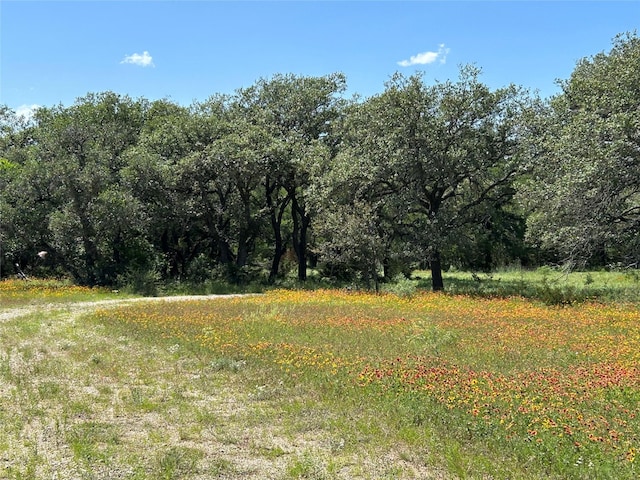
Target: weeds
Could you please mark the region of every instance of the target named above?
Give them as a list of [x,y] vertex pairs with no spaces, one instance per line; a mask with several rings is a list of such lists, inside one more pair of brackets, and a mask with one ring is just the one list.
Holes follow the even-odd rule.
[[[640,395],[640,315],[636,305],[566,302],[561,308],[519,298],[484,298],[416,292],[403,296],[322,290],[314,291],[275,291],[263,296],[204,301],[158,302],[103,308],[88,317],[61,302],[58,309],[29,310],[20,317],[6,316],[0,323],[0,459],[3,478],[133,478],[137,479],[176,478],[285,479],[300,478],[464,478],[531,479],[635,478],[640,433],[635,415]],[[479,284],[499,281],[497,276],[469,280]],[[594,272],[589,287],[601,285],[601,278]],[[547,277],[548,286],[554,285],[553,271]]]
[[155,462],[155,466],[153,470],[153,477],[159,480],[169,480],[186,478],[197,472],[197,467],[198,461],[205,455],[200,450],[182,447],[172,447],[169,449],[159,454]]
[[97,298],[117,298],[118,294],[109,290],[100,288],[91,288],[78,286],[66,281],[31,279],[29,280],[4,280],[0,281],[0,309],[28,305],[34,305],[46,303],[64,303],[80,301],[89,299],[93,300]]
[[[451,448],[440,450],[441,462],[454,476],[472,478],[481,472],[495,476],[581,478],[573,466],[578,451],[604,472],[615,468],[620,478],[633,478],[633,462],[625,460],[636,448],[632,440],[640,434],[633,426],[633,399],[618,392],[638,392],[640,376],[634,366],[640,359],[639,312],[633,307],[584,304],[562,308],[548,307],[521,299],[484,299],[420,293],[407,297],[331,291],[301,292],[280,291],[258,298],[232,300],[207,309],[204,304],[175,305],[158,310],[132,308],[101,313],[102,322],[114,322],[199,344],[201,348],[214,352],[218,359],[244,359],[248,369],[269,369],[268,381],[256,385],[247,398],[283,408],[292,388],[303,388],[326,410],[304,421],[305,401],[296,404],[297,431],[325,431],[329,423],[340,426],[341,438],[360,438],[375,449],[390,447],[376,438],[384,437],[391,443],[411,441],[423,448],[439,435]],[[328,474],[303,455],[290,463],[289,475],[304,478]],[[350,426],[338,419],[355,411],[360,418],[376,419],[368,426],[358,421]],[[527,458],[527,476],[516,467]],[[221,369],[233,366],[233,361],[218,361]],[[335,398],[340,398],[340,414],[333,410]],[[345,455],[348,448],[336,451],[329,440],[329,450]],[[426,428],[433,433],[425,437],[420,432]],[[378,416],[363,413],[371,408]],[[362,408],[363,397],[369,406]]]

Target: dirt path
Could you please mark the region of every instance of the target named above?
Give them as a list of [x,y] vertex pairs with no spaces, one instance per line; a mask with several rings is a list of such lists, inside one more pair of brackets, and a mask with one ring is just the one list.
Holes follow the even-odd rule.
[[147,302],[151,303],[166,302],[189,301],[204,301],[214,299],[239,297],[242,296],[253,296],[258,294],[215,294],[211,295],[186,295],[159,297],[141,297],[91,301],[85,301],[66,303],[47,303],[0,310],[0,322],[9,320],[39,312],[67,310],[74,314],[89,311],[96,308],[115,307],[131,303]]

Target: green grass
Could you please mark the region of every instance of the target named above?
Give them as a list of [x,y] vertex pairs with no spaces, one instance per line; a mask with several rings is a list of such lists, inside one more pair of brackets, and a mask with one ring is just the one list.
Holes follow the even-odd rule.
[[[640,426],[630,417],[640,400],[640,320],[636,304],[567,304],[559,308],[517,298],[500,299],[496,292],[473,292],[472,296],[420,294],[415,288],[400,296],[338,291],[278,291],[257,297],[172,302],[154,301],[118,306],[99,306],[95,315],[74,307],[74,302],[110,298],[111,292],[57,291],[54,305],[38,298],[43,290],[38,286],[30,299],[28,292],[13,297],[13,307],[31,306],[18,317],[6,316],[0,321],[0,478],[259,479],[407,479],[412,478],[467,479],[635,479]],[[627,288],[608,273],[569,277],[577,285]],[[462,281],[503,284],[529,272],[507,272],[499,279],[453,273]],[[527,281],[554,282],[555,272],[540,271]]]
[[241,401],[250,398],[249,385],[256,385],[255,372],[213,368],[209,358],[199,358],[187,350],[176,352],[176,342],[159,341],[155,338],[128,337],[125,330],[107,331],[103,325],[72,318],[64,311],[34,314],[3,322],[0,326],[2,345],[0,352],[0,383],[3,393],[0,397],[0,453],[2,471],[0,478],[91,478],[184,479],[196,475],[233,473],[232,478],[251,478],[252,467],[247,467],[242,455],[221,458],[219,454],[231,440],[244,445],[246,433],[257,427],[255,419],[247,418],[247,408]]
[[576,305],[561,308],[544,306],[521,299],[491,300],[441,295],[417,295],[403,298],[331,291],[283,292],[255,298],[212,303],[165,304],[161,309],[136,307],[101,313],[96,320],[140,334],[182,341],[218,372],[254,372],[260,380],[248,390],[246,399],[262,407],[251,415],[257,423],[277,427],[287,445],[303,444],[311,436],[317,440],[313,447],[294,451],[281,446],[289,478],[432,478],[585,478],[597,471],[598,478],[634,478],[635,439],[640,435],[628,413],[635,409],[640,381],[634,366],[639,359],[640,336],[638,310],[633,306]]
[[0,280],[0,313],[3,309],[10,308],[36,306],[46,304],[61,304],[85,301],[91,301],[112,299],[128,297],[115,290],[100,288],[90,288],[75,285],[68,281],[41,279],[31,279],[27,280]]
[[[630,269],[619,271],[570,271],[545,266],[534,270],[517,267],[509,268],[490,273],[449,271],[443,274],[446,292],[457,294],[464,294],[485,297],[500,297],[519,296],[542,301],[548,304],[567,304],[586,301],[625,302],[640,302],[640,270]],[[390,291],[401,293],[411,293],[417,289],[431,289],[430,271],[415,271],[411,280],[401,280],[386,287]]]

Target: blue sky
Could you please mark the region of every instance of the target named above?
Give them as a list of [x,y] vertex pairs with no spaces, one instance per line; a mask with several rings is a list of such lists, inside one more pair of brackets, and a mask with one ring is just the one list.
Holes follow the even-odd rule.
[[90,92],[111,91],[152,100],[166,98],[185,106],[218,93],[228,93],[279,73],[318,76],[340,71],[346,75],[349,92],[366,97],[381,92],[393,72],[408,74],[421,70],[427,83],[457,78],[460,65],[472,63],[483,69],[482,80],[493,89],[513,83],[538,91],[544,98],[557,93],[556,79],[568,79],[578,60],[609,49],[616,34],[640,29],[640,1],[407,1],[149,1],[55,1],[1,0],[0,5],[0,103],[21,111],[30,106],[68,105]]

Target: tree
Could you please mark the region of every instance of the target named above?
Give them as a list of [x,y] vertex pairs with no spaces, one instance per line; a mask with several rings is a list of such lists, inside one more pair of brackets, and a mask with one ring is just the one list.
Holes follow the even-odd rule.
[[[30,246],[40,243],[42,230],[41,226],[45,215],[42,204],[38,204],[34,201],[28,202],[28,208],[21,208],[22,204],[18,199],[25,199],[25,190],[30,190],[30,185],[24,167],[29,151],[32,147],[33,125],[25,118],[17,115],[14,111],[5,106],[0,106],[0,278],[8,273],[7,264],[21,263]],[[12,261],[7,262],[5,257],[11,257]]]
[[563,92],[552,99],[549,109],[543,120],[539,120],[541,133],[530,148],[535,154],[537,169],[524,191],[531,213],[528,223],[530,239],[541,246],[557,250],[566,262],[582,264],[590,260],[601,264],[613,261],[622,261],[636,265],[640,259],[640,60],[640,39],[635,35],[626,34],[616,37],[611,51],[580,60],[569,79],[561,83]]
[[4,238],[15,238],[15,235],[7,235],[10,223],[8,219],[15,216],[13,210],[5,197],[12,180],[18,167],[18,165],[3,157],[0,157],[0,192],[3,192],[0,195],[0,279],[7,273],[5,265],[5,254],[7,250],[7,243]]
[[285,240],[282,233],[285,208],[290,207],[292,245],[298,261],[298,279],[304,281],[306,277],[309,231],[312,220],[307,203],[307,194],[314,165],[321,163],[335,153],[333,147],[332,124],[340,114],[342,102],[340,95],[345,89],[346,81],[342,73],[321,77],[300,77],[292,75],[277,75],[268,80],[262,79],[248,89],[239,92],[241,103],[250,122],[262,129],[269,138],[269,144],[263,152],[265,173],[263,180],[264,194],[275,241],[270,277],[272,281],[278,273],[280,259],[285,252]]
[[231,277],[249,265],[249,259],[263,224],[262,200],[257,192],[263,173],[264,132],[258,127],[248,122],[236,107],[236,99],[220,97],[211,99],[201,106],[201,110],[198,114],[199,121],[208,122],[211,127],[210,135],[200,141],[201,146],[178,162],[179,186],[199,203],[198,216],[202,219],[204,227],[217,247],[217,262],[225,266]]
[[482,224],[489,208],[499,208],[507,204],[513,194],[512,182],[523,169],[518,153],[519,120],[528,100],[519,89],[512,86],[492,91],[478,80],[479,70],[471,66],[461,69],[460,78],[456,83],[448,82],[427,86],[419,74],[407,78],[398,74],[389,81],[384,92],[371,98],[353,111],[347,122],[346,147],[343,154],[352,163],[359,194],[370,203],[386,197],[385,214],[395,225],[397,235],[411,245],[411,249],[429,262],[434,290],[443,290],[442,269],[442,252],[449,248],[469,225]]
[[34,134],[35,146],[25,167],[31,170],[30,178],[42,187],[40,195],[46,194],[50,207],[47,217],[48,238],[51,249],[59,260],[78,282],[89,285],[114,283],[131,258],[145,256],[139,251],[144,228],[143,219],[134,198],[122,186],[120,172],[125,164],[125,151],[137,142],[144,120],[147,104],[108,92],[96,95],[90,94],[68,107],[41,108],[36,115],[37,127]]
[[[356,201],[352,203],[339,203],[325,198],[325,202],[314,203],[314,215],[317,219],[316,232],[320,240],[314,251],[323,259],[325,273],[329,276],[339,278],[344,277],[351,278],[358,275],[370,287],[372,283],[377,292],[379,284],[379,270],[384,262],[384,255],[387,250],[385,233],[381,226],[380,219],[374,205],[367,203]],[[314,202],[319,202],[317,197]]]
[[137,145],[127,150],[122,174],[123,182],[139,202],[148,220],[146,232],[148,241],[154,245],[155,253],[159,260],[158,271],[164,278],[183,279],[191,276],[194,263],[198,263],[197,259],[213,257],[210,235],[198,214],[197,201],[192,194],[192,183],[182,179],[183,173],[179,163],[196,151],[201,151],[214,133],[215,127],[210,115],[200,115],[198,106],[184,107],[165,100],[151,102]]

